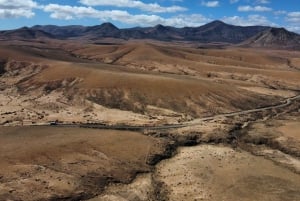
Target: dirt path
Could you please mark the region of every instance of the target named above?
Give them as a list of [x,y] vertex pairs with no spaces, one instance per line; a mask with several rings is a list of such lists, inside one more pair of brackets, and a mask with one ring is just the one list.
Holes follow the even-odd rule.
[[[287,98],[279,104],[265,107],[247,110],[216,115],[214,116],[195,119],[191,121],[185,122],[178,124],[168,125],[150,126],[144,125],[146,126],[140,126],[120,125],[116,125],[94,124],[80,124],[77,126],[89,128],[106,129],[127,130],[139,131],[146,130],[163,130],[193,126],[200,124],[205,121],[208,121],[226,117],[230,117],[249,114],[274,109],[284,108],[284,107],[288,106],[293,103],[293,101],[300,99],[300,95],[295,96]],[[68,126],[66,125],[57,125],[60,126]]]

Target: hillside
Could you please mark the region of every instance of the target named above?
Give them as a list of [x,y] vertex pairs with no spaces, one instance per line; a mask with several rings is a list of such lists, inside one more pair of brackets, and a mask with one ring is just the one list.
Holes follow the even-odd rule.
[[241,45],[249,47],[260,47],[267,48],[286,49],[291,49],[300,50],[300,35],[296,34],[297,33],[290,32],[283,28],[269,28],[269,29],[262,32],[249,39],[241,44]]
[[[290,95],[299,88],[299,73],[292,67],[297,65],[299,54],[286,52],[255,51],[251,50],[231,48],[222,50],[210,49],[200,49],[175,45],[166,46],[158,43],[132,43],[108,45],[82,44],[81,42],[51,41],[47,43],[30,43],[26,41],[13,45],[2,45],[0,49],[1,69],[1,77],[0,88],[3,92],[1,98],[3,106],[0,111],[3,115],[2,124],[20,124],[20,119],[41,122],[46,122],[58,119],[64,122],[97,122],[143,124],[151,124],[156,122],[169,123],[216,114],[253,108],[269,104],[275,95],[285,97]],[[11,98],[21,96],[23,98],[10,102]],[[15,111],[17,115],[12,114],[8,111]],[[22,109],[25,105],[30,111]]]
[[24,40],[41,39],[53,38],[57,37],[53,35],[52,34],[42,30],[36,30],[31,28],[25,27],[19,29],[8,31],[1,31],[0,34],[0,39],[5,40]]
[[237,43],[243,41],[256,34],[266,29],[267,29],[267,27],[261,26],[252,26],[246,27],[230,25],[225,23],[221,21],[214,21],[212,22],[207,24],[199,27],[193,28],[191,28],[187,27],[180,30],[181,34],[185,39],[193,41],[198,41],[206,43],[212,42],[216,42]]

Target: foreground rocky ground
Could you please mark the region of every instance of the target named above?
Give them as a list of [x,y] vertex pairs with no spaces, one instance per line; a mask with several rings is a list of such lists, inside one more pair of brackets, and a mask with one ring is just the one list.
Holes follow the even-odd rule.
[[211,200],[296,200],[300,199],[300,162],[299,157],[300,147],[299,128],[300,100],[286,107],[245,115],[221,118],[205,121],[196,125],[177,129],[157,130],[146,130],[142,133],[137,132],[104,130],[73,127],[40,126],[22,127],[0,127],[1,144],[0,165],[1,170],[0,181],[0,200],[86,200],[92,197],[91,201],[106,200],[116,201],[121,200]]
[[164,183],[166,190],[166,196],[171,200],[210,200],[214,201],[221,200],[279,200],[298,200],[300,197],[299,186],[300,188],[300,175],[295,173],[284,167],[279,166],[268,160],[263,157],[254,156],[242,150],[235,150],[230,147],[222,145],[203,145],[195,147],[183,148],[178,150],[178,154],[170,160],[161,163],[157,168],[156,176],[158,180]]
[[[154,172],[140,175],[132,183],[127,185],[115,184],[108,187],[101,196],[94,198],[89,201],[144,200],[192,200],[263,200],[289,200],[294,201],[300,199],[300,178],[299,174],[300,162],[298,153],[300,149],[299,122],[299,104],[299,100],[295,105],[274,112],[276,117],[260,114],[229,119],[216,120],[193,127],[174,130],[170,132],[161,132],[156,136],[166,136],[174,140],[177,145],[181,145],[170,159],[165,160],[156,165]],[[254,121],[250,120],[254,117],[259,118]]]
[[134,178],[137,173],[144,172],[149,172],[151,168],[152,158],[157,157],[163,157],[166,151],[167,144],[166,140],[143,135],[135,132],[90,129],[82,128],[46,127],[0,127],[0,200],[79,200],[88,198],[96,195],[101,192],[107,184],[113,182],[128,183]]

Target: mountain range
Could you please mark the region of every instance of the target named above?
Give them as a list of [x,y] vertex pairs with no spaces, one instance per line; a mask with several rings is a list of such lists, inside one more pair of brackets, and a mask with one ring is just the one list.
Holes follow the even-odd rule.
[[283,28],[276,28],[265,26],[234,26],[217,20],[198,27],[190,27],[178,28],[169,26],[157,25],[153,27],[139,27],[120,29],[110,23],[105,23],[95,26],[84,26],[76,25],[66,26],[44,25],[45,26],[37,25],[30,28],[24,27],[19,29],[0,32],[0,40],[13,40],[35,39],[46,38],[66,40],[67,39],[73,39],[95,41],[104,38],[114,38],[126,40],[133,39],[149,39],[163,41],[184,41],[204,43],[218,43],[241,44],[242,46],[255,47],[261,47],[291,49],[300,49],[300,35],[290,32]]

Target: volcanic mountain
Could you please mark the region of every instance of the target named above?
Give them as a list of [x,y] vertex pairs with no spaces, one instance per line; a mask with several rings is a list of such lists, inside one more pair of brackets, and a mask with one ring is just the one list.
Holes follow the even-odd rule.
[[110,23],[103,23],[103,24],[95,26],[90,27],[86,27],[84,32],[83,35],[88,36],[93,39],[105,38],[120,38],[120,31],[117,27]]
[[4,31],[0,32],[0,38],[3,40],[8,40],[15,39],[19,40],[44,38],[67,39],[74,39],[84,41],[96,42],[99,40],[106,38],[112,38],[124,40],[137,39],[149,39],[161,41],[184,41],[204,43],[216,43],[237,44],[241,44],[242,46],[293,49],[300,49],[300,37],[298,34],[290,32],[282,28],[275,28],[263,26],[245,26],[247,27],[230,25],[218,20],[198,27],[188,27],[178,28],[169,26],[157,25],[153,27],[139,27],[120,29],[110,23],[105,23],[95,26],[81,26],[77,25],[69,26],[61,26],[47,25],[43,26],[39,25],[28,28],[27,27],[9,31]]
[[283,28],[270,28],[266,30],[260,33],[259,33],[253,37],[242,43],[242,45],[250,47],[259,47],[274,48],[279,49],[277,48],[284,49],[300,49],[300,35],[296,34],[297,33],[290,32]]
[[38,30],[26,27],[22,27],[24,28],[16,29],[17,30],[4,31],[0,32],[0,39],[7,40],[22,40],[26,39],[29,40],[33,39],[50,38],[56,38],[50,33],[46,32],[42,30]]
[[85,26],[77,25],[64,26],[48,25],[38,25],[31,27],[32,28],[30,29],[43,31],[49,33],[57,38],[61,38],[63,39],[72,37],[76,37],[83,34],[85,32],[86,28]]
[[246,27],[230,25],[223,22],[217,20],[202,26],[194,28],[186,27],[180,30],[182,37],[191,41],[210,42],[221,42],[234,43],[238,43],[247,39],[257,34],[258,33],[267,29],[267,27],[261,26],[252,26]]
[[190,27],[178,28],[169,26],[157,25],[153,27],[138,27],[122,29],[119,29],[110,23],[104,23],[101,25],[87,27],[79,26],[66,26],[62,27],[56,26],[35,26],[31,29],[47,32],[57,37],[68,38],[72,37],[83,38],[87,38],[92,40],[96,40],[105,37],[123,39],[127,40],[130,39],[152,39],[162,41],[194,41],[207,43],[216,42],[239,43],[248,39],[263,31],[267,30],[270,27],[258,26],[252,26],[246,27],[230,25],[220,21],[214,21],[205,25],[197,27]]

